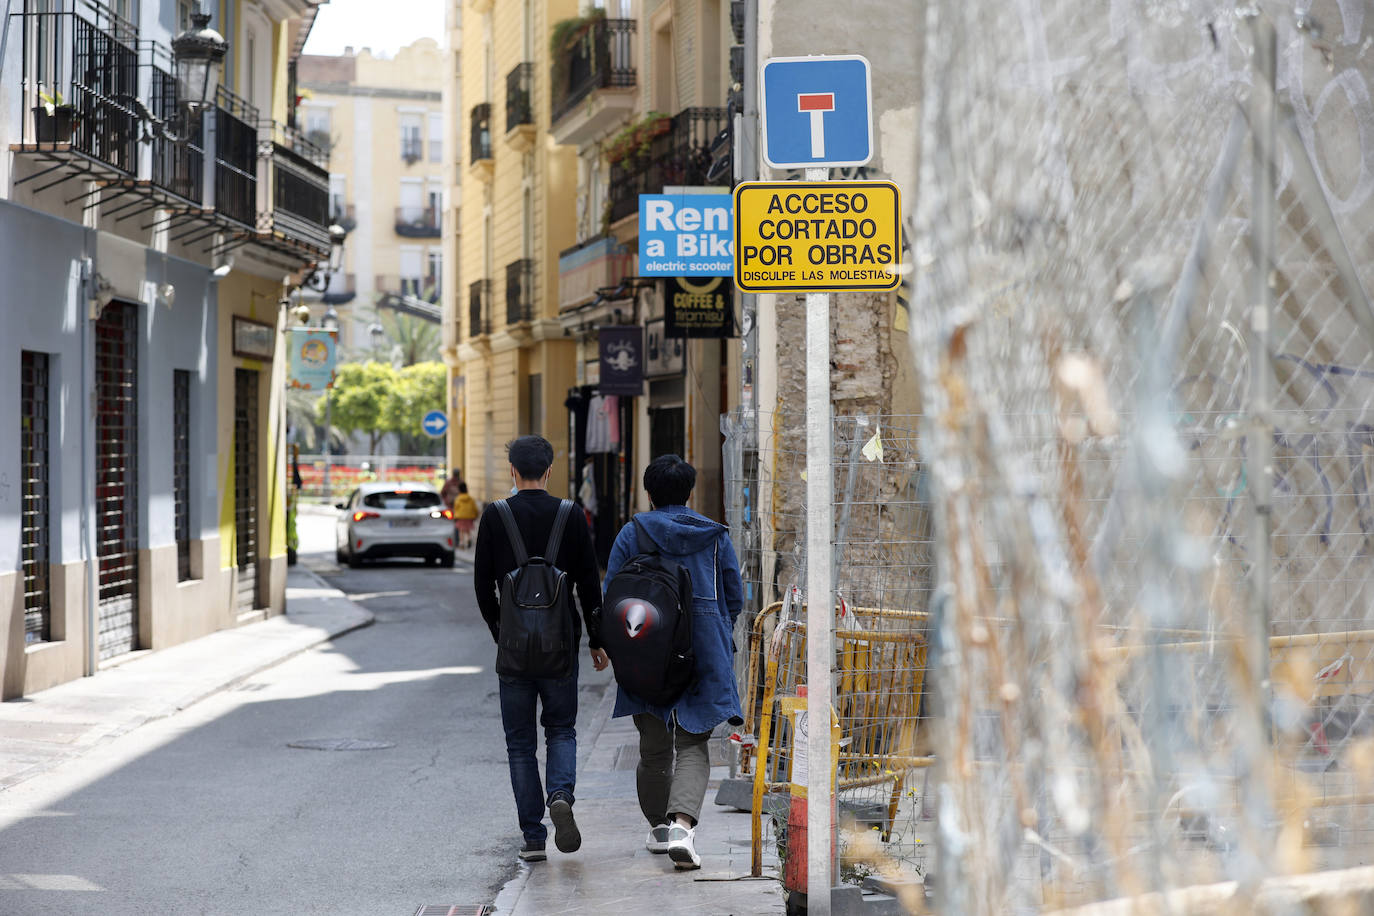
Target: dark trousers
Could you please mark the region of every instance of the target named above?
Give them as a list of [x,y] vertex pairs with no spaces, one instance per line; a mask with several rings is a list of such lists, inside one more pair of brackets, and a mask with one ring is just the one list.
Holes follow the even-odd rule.
[[685,815],[696,825],[704,801],[710,774],[709,746],[710,732],[699,734],[689,732],[675,724],[671,727],[654,714],[634,714],[633,719],[640,736],[639,746],[640,758],[636,773],[637,793],[642,812],[651,825],[661,824],[677,813]]
[[[572,674],[563,679],[539,679],[499,676],[500,707],[505,734],[511,780],[520,828],[526,844],[542,847],[548,837],[543,817],[547,805],[560,795],[573,803],[576,768],[577,667],[575,660]],[[541,782],[536,753],[538,745],[536,722],[536,705],[543,705],[537,721],[544,730],[546,753],[545,781]]]

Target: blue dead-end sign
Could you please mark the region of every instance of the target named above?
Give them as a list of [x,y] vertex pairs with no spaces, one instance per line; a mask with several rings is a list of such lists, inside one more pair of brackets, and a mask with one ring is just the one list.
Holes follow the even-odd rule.
[[760,83],[764,161],[773,168],[839,167],[865,165],[873,156],[870,65],[867,59],[859,55],[823,56],[771,58],[763,63]]
[[432,410],[425,415],[422,421],[422,429],[429,437],[436,438],[443,436],[448,431],[449,423],[446,413],[441,410]]

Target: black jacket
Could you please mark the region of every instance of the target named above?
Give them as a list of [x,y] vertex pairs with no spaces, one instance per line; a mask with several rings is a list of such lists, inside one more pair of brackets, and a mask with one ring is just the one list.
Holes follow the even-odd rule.
[[[490,503],[482,510],[477,529],[474,563],[474,582],[479,608],[494,638],[498,638],[500,615],[499,587],[503,578],[517,566],[506,528],[494,504]],[[574,506],[567,520],[555,565],[567,574],[587,625],[589,649],[600,649],[600,643],[595,634],[594,616],[600,612],[602,594],[593,542],[582,510]],[[508,498],[512,514],[521,533],[527,554],[532,557],[545,555],[560,500],[544,490],[523,490]],[[580,644],[582,623],[573,612],[574,634]]]

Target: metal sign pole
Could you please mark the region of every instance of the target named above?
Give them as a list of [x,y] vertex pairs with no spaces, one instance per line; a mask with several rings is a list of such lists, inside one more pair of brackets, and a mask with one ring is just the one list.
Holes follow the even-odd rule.
[[[830,399],[830,297],[828,293],[806,293],[806,347],[807,513],[806,532],[807,554],[806,598],[807,606],[807,768],[807,911],[810,916],[829,916],[832,880],[831,798],[836,763],[831,758],[830,702],[833,658],[833,587],[830,557],[833,528],[833,501]],[[828,181],[829,168],[806,168],[806,181]]]

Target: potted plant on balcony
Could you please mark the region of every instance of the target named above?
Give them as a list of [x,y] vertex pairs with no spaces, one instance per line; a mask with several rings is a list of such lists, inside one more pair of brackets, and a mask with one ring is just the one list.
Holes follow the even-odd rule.
[[605,153],[609,164],[629,167],[630,162],[635,159],[642,159],[648,156],[654,139],[665,134],[671,130],[672,122],[671,116],[657,111],[651,111],[642,118],[625,126],[607,142]]
[[50,92],[40,89],[38,96],[41,104],[33,108],[36,140],[43,143],[70,143],[77,116],[74,106],[66,104],[60,91],[55,89]]

